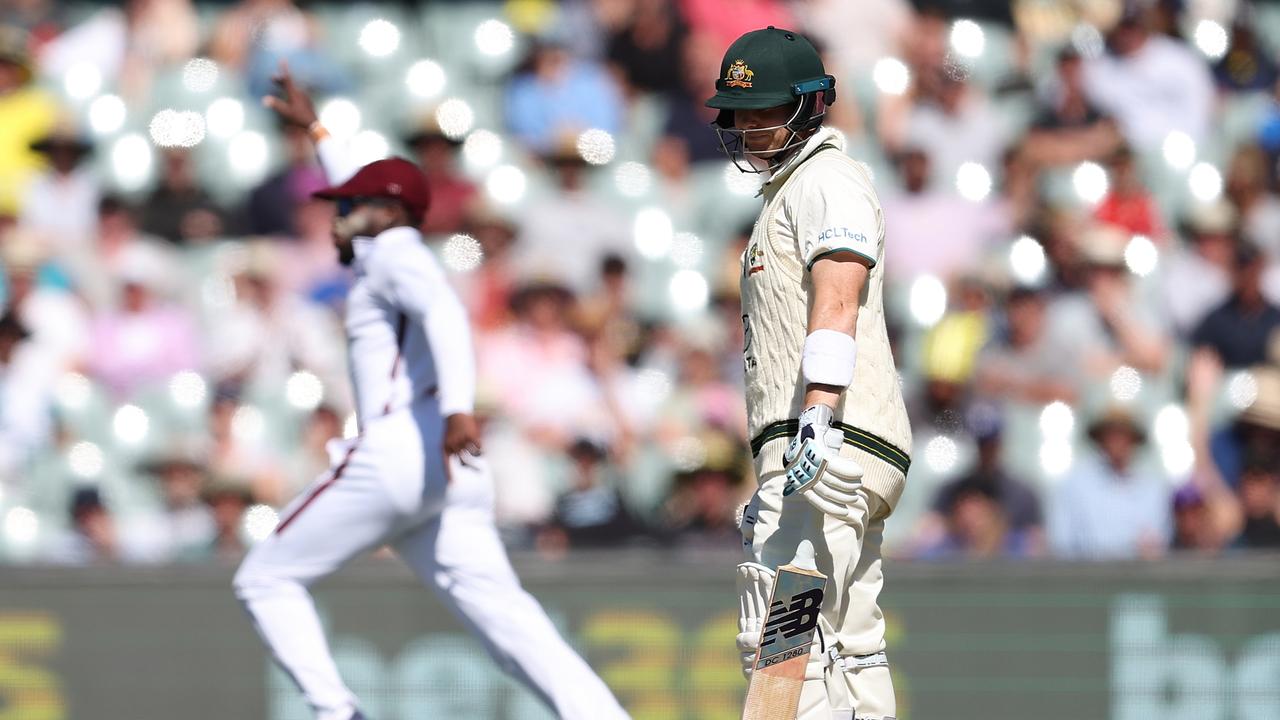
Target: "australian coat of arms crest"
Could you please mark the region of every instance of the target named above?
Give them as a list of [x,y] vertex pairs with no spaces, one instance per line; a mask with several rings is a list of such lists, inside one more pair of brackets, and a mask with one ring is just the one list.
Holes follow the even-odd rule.
[[725,84],[728,87],[733,87],[748,88],[752,87],[752,81],[754,73],[746,64],[743,59],[737,59],[731,64],[726,73]]

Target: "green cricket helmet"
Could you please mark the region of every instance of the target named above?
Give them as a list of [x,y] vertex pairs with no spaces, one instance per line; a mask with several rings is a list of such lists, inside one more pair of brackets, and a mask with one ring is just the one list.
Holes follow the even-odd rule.
[[[726,153],[743,172],[763,172],[778,165],[807,139],[808,132],[821,126],[827,108],[835,99],[835,78],[826,73],[821,57],[811,42],[799,33],[770,26],[743,35],[730,46],[722,60],[720,76],[715,83],[716,92],[705,104],[721,112],[712,124]],[[758,110],[794,104],[795,108],[790,120],[782,125],[745,131],[734,128],[734,110]],[[771,132],[784,127],[792,132],[783,147],[764,151],[749,151],[744,141],[745,132]],[[766,156],[768,167],[758,168],[743,161],[752,156]]]

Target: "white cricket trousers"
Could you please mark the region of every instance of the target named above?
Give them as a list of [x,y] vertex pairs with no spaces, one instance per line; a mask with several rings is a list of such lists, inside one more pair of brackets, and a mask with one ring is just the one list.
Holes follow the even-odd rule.
[[359,702],[342,680],[330,652],[308,587],[357,556],[387,543],[481,641],[501,668],[526,685],[562,718],[572,720],[628,718],[608,688],[561,637],[537,601],[521,587],[494,526],[492,480],[482,460],[451,461],[447,481],[439,450],[443,423],[433,401],[371,421],[357,440],[331,449],[334,466],[286,508],[276,531],[251,549],[234,578],[234,589],[276,660],[300,688],[319,720],[347,720]]
[[[785,481],[784,454],[788,442],[781,439],[766,444],[754,461],[759,487],[743,515],[744,548],[749,559],[771,568],[790,562],[801,539],[809,539],[815,547],[817,568],[828,578],[820,625],[827,647],[834,645],[847,664],[844,669],[823,666],[818,642],[806,672],[796,720],[892,720],[897,712],[890,670],[884,655],[884,617],[877,603],[883,584],[881,548],[887,506],[878,496],[862,487],[859,491],[853,520],[846,522],[827,516],[800,497],[783,498],[782,489]],[[881,461],[845,443],[840,452],[864,466]]]

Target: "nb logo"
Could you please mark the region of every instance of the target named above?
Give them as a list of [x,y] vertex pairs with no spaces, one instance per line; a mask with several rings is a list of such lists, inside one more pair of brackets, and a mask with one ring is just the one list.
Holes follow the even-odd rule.
[[823,591],[819,589],[812,589],[793,596],[789,607],[783,601],[775,600],[770,609],[769,618],[761,644],[761,649],[777,640],[779,633],[785,640],[813,632],[817,625],[823,599]]

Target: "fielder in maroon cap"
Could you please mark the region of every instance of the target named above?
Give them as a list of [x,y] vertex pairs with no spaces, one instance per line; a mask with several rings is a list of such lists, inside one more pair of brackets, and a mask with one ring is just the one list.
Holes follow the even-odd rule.
[[348,151],[318,123],[310,99],[295,86],[285,70],[277,79],[284,96],[267,98],[267,104],[287,122],[308,128],[332,187],[315,194],[339,204],[333,231],[341,259],[352,267],[353,281],[345,306],[349,372],[353,382],[359,432],[355,439],[329,441],[332,466],[282,512],[276,531],[253,547],[234,578],[235,590],[273,656],[302,691],[317,720],[367,720],[332,659],[308,587],[368,550],[389,545],[477,635],[497,662],[565,720],[626,720],[627,715],[609,690],[559,634],[536,600],[519,586],[493,522],[493,482],[480,447],[480,436],[473,414],[475,371],[470,329],[465,311],[417,227],[429,204],[426,179],[416,165],[396,157],[354,168]]
[[348,266],[354,259],[353,238],[359,236],[374,237],[391,228],[403,226],[418,228],[431,202],[424,173],[413,163],[400,157],[392,157],[364,165],[344,183],[315,192],[314,197],[338,201],[338,211],[334,223],[334,238],[341,262]]

